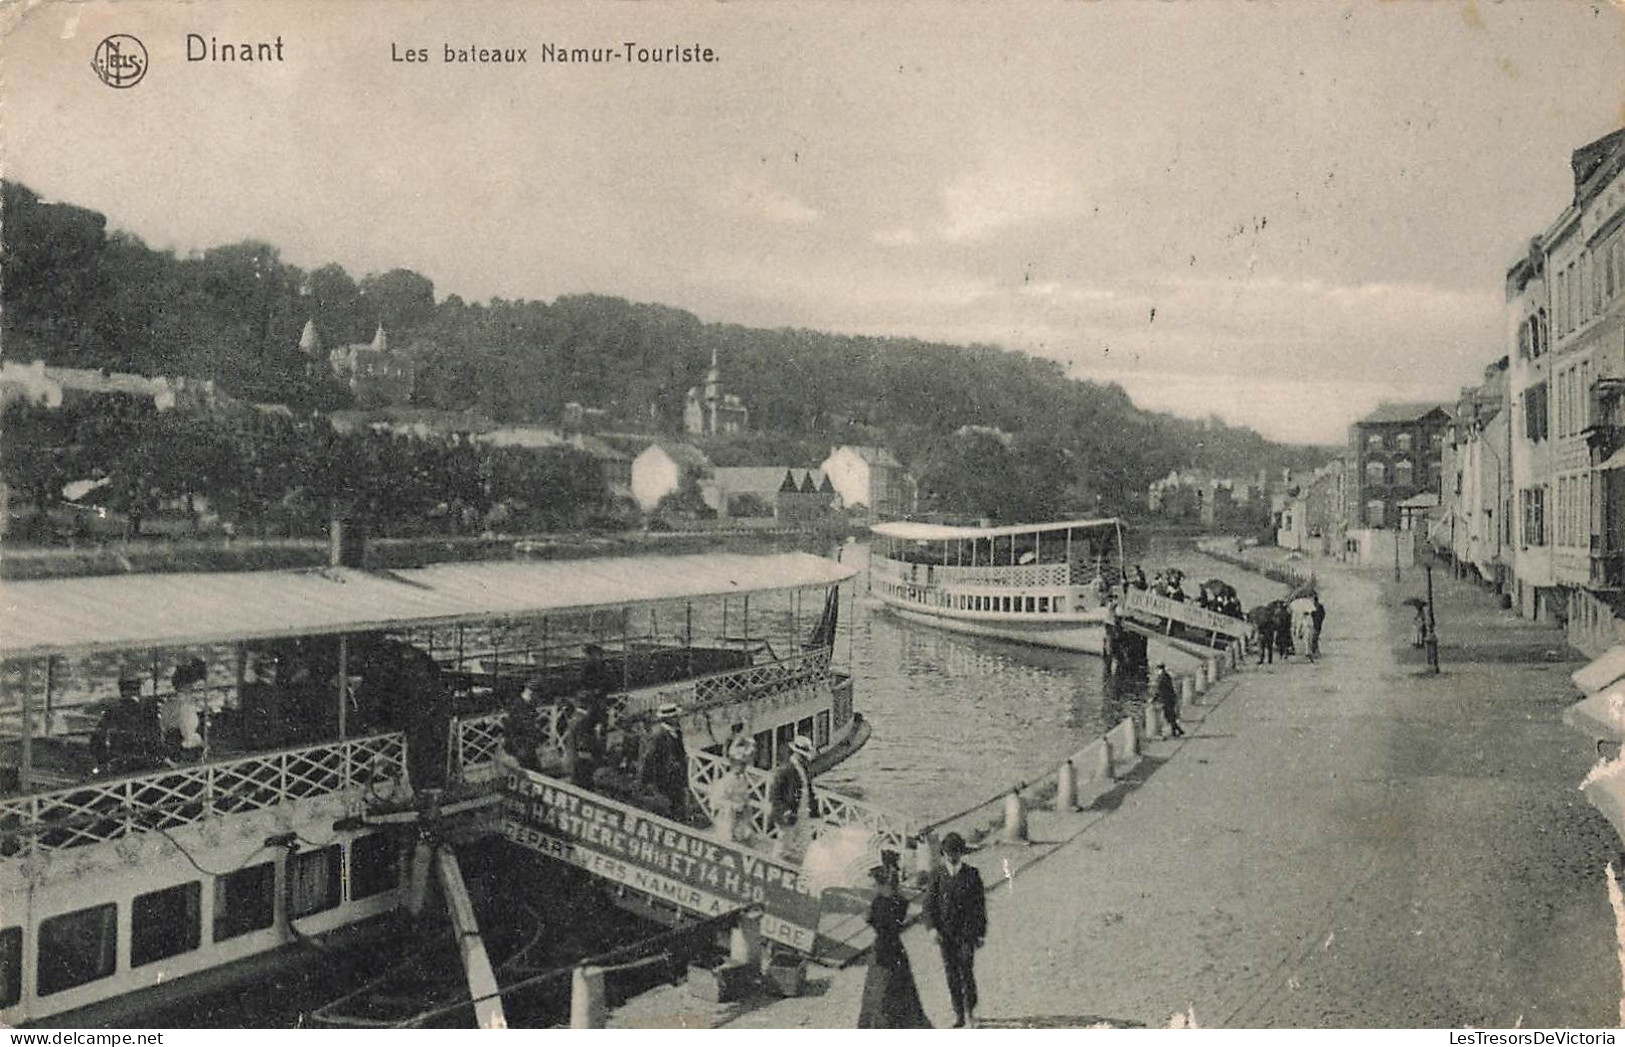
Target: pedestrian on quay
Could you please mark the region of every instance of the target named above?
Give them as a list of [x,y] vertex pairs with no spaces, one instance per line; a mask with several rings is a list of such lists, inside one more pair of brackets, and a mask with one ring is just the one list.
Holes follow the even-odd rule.
[[940,844],[944,864],[932,870],[923,902],[923,916],[931,938],[940,948],[955,1016],[954,1028],[974,1024],[978,994],[974,971],[974,952],[983,945],[987,929],[985,889],[978,870],[963,861],[967,848],[962,835],[950,832]]
[[1310,648],[1311,656],[1318,657],[1320,653],[1320,640],[1326,615],[1326,609],[1317,592],[1310,595],[1315,606],[1310,615],[1312,626]]
[[1154,699],[1157,703],[1163,718],[1168,725],[1172,737],[1181,737],[1185,734],[1179,722],[1178,693],[1172,678],[1167,669],[1165,663],[1158,663],[1154,694]]
[[901,894],[899,856],[895,850],[883,850],[881,864],[869,870],[878,892],[871,903],[867,920],[876,933],[861,1000],[858,1029],[931,1028],[923,1011],[911,965],[901,939],[901,932],[907,920],[908,902]]

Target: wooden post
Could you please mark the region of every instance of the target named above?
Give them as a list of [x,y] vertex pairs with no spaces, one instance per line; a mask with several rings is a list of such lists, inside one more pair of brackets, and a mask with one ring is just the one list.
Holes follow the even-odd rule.
[[338,736],[341,741],[347,737],[348,685],[348,635],[340,634],[338,643],[336,677],[335,682],[338,699]]
[[19,782],[21,791],[25,794],[32,793],[32,708],[29,700],[30,688],[26,679],[20,693],[20,706],[22,725]]
[[46,659],[45,704],[44,729],[43,733],[48,737],[51,733],[53,706],[54,680],[54,655],[48,655]]

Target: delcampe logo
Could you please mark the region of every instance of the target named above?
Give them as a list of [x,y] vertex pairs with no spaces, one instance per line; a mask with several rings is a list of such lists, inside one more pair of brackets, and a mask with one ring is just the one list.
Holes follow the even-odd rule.
[[148,54],[142,42],[135,37],[127,34],[113,34],[102,40],[95,50],[92,65],[97,75],[103,83],[111,87],[120,89],[133,87],[143,79],[148,67]]

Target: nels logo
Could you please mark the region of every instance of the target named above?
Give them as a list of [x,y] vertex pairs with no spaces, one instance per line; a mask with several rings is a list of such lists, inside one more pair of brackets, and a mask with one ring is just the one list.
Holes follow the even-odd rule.
[[101,81],[110,87],[121,89],[133,87],[145,76],[149,64],[147,51],[140,40],[127,34],[114,34],[101,41],[94,52],[92,67]]

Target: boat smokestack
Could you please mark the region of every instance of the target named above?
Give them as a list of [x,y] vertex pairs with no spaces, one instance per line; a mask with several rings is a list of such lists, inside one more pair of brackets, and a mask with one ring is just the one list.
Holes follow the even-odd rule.
[[330,515],[329,530],[329,566],[336,567],[366,568],[367,538],[365,525],[356,517],[335,512]]

